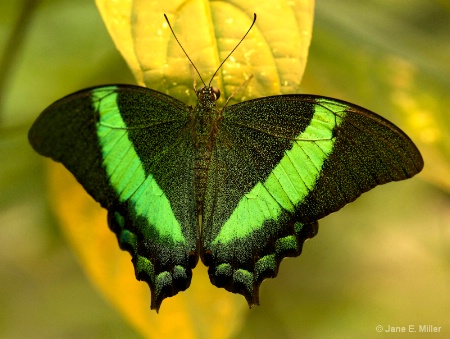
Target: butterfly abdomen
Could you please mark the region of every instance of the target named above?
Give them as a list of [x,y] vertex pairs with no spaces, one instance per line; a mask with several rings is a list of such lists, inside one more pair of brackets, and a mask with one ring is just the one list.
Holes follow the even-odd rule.
[[198,146],[194,162],[194,185],[197,210],[199,214],[202,214],[204,200],[208,178],[208,174],[209,166],[211,159],[211,150],[208,149],[208,147]]
[[198,139],[197,139],[194,162],[194,185],[197,208],[198,213],[201,214],[203,210],[203,206],[204,200],[208,179],[208,174],[210,166],[211,161],[212,149],[212,145],[214,141],[215,137],[214,133],[211,129],[206,135],[201,135],[197,134]]

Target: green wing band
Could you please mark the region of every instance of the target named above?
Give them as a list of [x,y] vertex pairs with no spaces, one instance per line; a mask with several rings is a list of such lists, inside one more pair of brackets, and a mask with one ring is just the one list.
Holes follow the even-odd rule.
[[226,244],[236,239],[245,237],[263,226],[266,220],[277,220],[280,216],[283,209],[294,214],[295,208],[309,193],[314,187],[321,172],[324,162],[332,151],[334,143],[333,132],[334,128],[340,125],[345,114],[342,110],[339,115],[336,114],[337,108],[335,104],[327,102],[320,102],[315,107],[314,114],[308,127],[294,139],[291,149],[286,151],[283,157],[263,184],[259,182],[249,193],[244,195],[226,223],[211,244],[215,245],[221,243]]
[[[182,182],[176,186],[187,194],[194,184],[183,179],[192,171],[192,157],[185,157],[184,161],[180,161],[178,153],[189,141],[180,129],[187,120],[187,106],[180,105],[178,101],[159,93],[144,89],[138,90],[146,93],[133,92],[124,94],[115,86],[96,88],[91,93],[92,106],[97,116],[96,133],[102,156],[102,164],[110,186],[114,189],[117,199],[113,208],[109,208],[109,226],[117,235],[121,248],[130,252],[133,258],[137,278],[148,283],[152,293],[152,309],[158,310],[163,300],[189,287],[192,274],[191,269],[196,263],[196,249],[197,229],[195,213],[195,202],[179,198],[181,193],[174,191],[173,183]],[[170,178],[173,171],[183,173],[177,178]],[[185,155],[193,154],[191,150]],[[170,200],[166,192],[172,196]],[[186,115],[179,117],[180,113]]]
[[117,99],[118,93],[111,87],[93,91],[92,98],[94,108],[99,114],[97,133],[103,154],[103,163],[111,184],[116,191],[121,203],[128,201],[134,209],[137,216],[145,218],[152,227],[151,231],[141,229],[142,234],[155,236],[155,229],[159,238],[170,239],[175,245],[179,242],[185,245],[185,241],[181,228],[172,211],[169,201],[151,174],[146,176],[140,160],[128,136],[127,127],[118,110]]

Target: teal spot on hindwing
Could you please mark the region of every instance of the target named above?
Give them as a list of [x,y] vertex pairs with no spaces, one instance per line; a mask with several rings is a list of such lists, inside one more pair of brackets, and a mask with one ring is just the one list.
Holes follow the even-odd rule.
[[219,265],[216,267],[215,275],[218,276],[222,275],[225,276],[231,276],[233,272],[233,270],[232,266],[228,263],[224,263]]
[[142,256],[138,256],[137,258],[137,262],[135,266],[136,267],[137,275],[141,273],[142,272],[146,274],[152,281],[154,278],[155,272],[153,264],[146,258]]
[[304,224],[299,222],[295,222],[294,227],[295,232],[298,234],[300,233],[304,226]]
[[128,230],[125,230],[121,232],[119,240],[120,243],[124,243],[129,245],[133,248],[133,252],[136,253],[137,251],[137,240],[136,235]]
[[242,238],[260,228],[266,220],[278,220],[283,210],[293,213],[295,209],[314,188],[322,170],[325,161],[332,152],[336,139],[332,131],[341,124],[345,115],[345,106],[327,99],[317,99],[314,108],[314,114],[307,128],[293,140],[291,149],[287,150],[281,160],[269,175],[264,183],[258,182],[253,189],[242,198],[236,208],[215,239],[212,244],[226,244],[237,238]]
[[263,257],[256,262],[255,267],[255,279],[260,282],[261,276],[267,272],[271,272],[271,273],[275,272],[277,265],[276,257],[274,254],[270,254]]
[[276,254],[281,254],[290,251],[295,251],[297,248],[297,241],[295,236],[291,235],[276,240],[275,249]]
[[233,275],[233,280],[235,284],[240,284],[244,287],[248,294],[253,292],[254,274],[244,269],[236,269]]
[[[122,118],[117,102],[118,93],[115,86],[98,88],[92,91],[92,101],[94,110],[98,114],[97,133],[103,156],[103,165],[109,178],[109,182],[119,197],[120,203],[129,203],[134,209],[137,216],[145,218],[149,225],[156,229],[160,238],[167,238],[174,242],[186,243],[180,225],[174,215],[169,201],[155,180],[152,174],[146,175],[140,159],[133,145],[128,136],[128,129]],[[144,234],[150,234],[152,230],[142,230]]]
[[173,275],[173,279],[181,279],[185,280],[189,278],[187,276],[186,269],[182,266],[178,265],[174,267]]
[[171,274],[169,272],[165,271],[157,275],[155,280],[156,290],[156,295],[160,295],[165,287],[171,287],[173,279]]

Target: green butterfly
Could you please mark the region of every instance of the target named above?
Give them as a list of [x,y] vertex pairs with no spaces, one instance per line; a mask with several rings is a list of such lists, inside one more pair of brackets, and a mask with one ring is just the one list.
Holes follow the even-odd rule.
[[415,145],[400,129],[380,116],[354,104],[335,99],[311,95],[284,95],[265,97],[219,108],[215,105],[220,93],[208,84],[197,91],[198,103],[194,108],[172,97],[150,89],[131,85],[108,85],[82,90],[57,101],[44,110],[29,131],[30,143],[37,152],[63,164],[72,173],[91,196],[108,210],[108,224],[117,236],[120,248],[131,253],[137,279],[147,281],[151,290],[151,308],[158,311],[163,300],[187,289],[199,257],[207,267],[212,284],[232,292],[242,294],[250,305],[259,304],[258,290],[263,279],[277,276],[279,264],[284,257],[300,255],[304,241],[318,233],[318,220],[337,210],[377,185],[409,178],[420,172],[423,167],[422,157]]

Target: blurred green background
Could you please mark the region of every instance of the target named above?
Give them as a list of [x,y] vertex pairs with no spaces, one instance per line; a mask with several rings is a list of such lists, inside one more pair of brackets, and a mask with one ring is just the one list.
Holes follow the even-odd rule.
[[[261,306],[247,312],[243,327],[234,334],[236,338],[358,337],[362,336],[397,337],[403,334],[376,333],[375,326],[435,325],[443,327],[433,338],[450,337],[450,118],[446,109],[450,104],[450,5],[449,1],[405,0],[395,1],[322,0],[317,3],[310,55],[302,85],[302,92],[319,94],[347,100],[379,113],[397,124],[410,135],[424,155],[425,171],[414,179],[377,188],[343,209],[321,221],[318,236],[306,244],[301,257],[283,261],[279,276],[263,283],[261,290]],[[135,83],[125,63],[111,42],[93,1],[89,0],[8,1],[0,0],[0,186],[0,338],[140,337],[100,295],[87,279],[61,233],[50,209],[46,189],[44,160],[32,151],[27,141],[26,134],[32,122],[47,105],[66,94],[85,87],[106,83]]]

